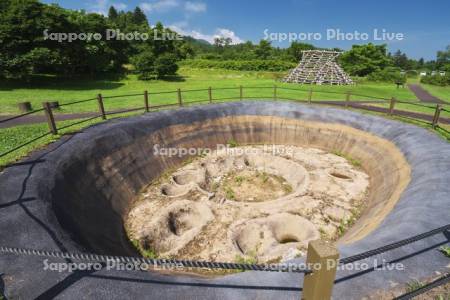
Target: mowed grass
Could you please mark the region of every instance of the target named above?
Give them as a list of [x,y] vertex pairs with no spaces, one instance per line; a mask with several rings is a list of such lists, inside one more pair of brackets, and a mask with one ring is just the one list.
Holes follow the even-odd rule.
[[[130,75],[123,79],[115,80],[95,80],[85,79],[63,80],[43,76],[35,79],[28,83],[14,82],[6,82],[0,83],[0,114],[18,114],[17,102],[30,101],[34,109],[40,109],[43,101],[58,101],[62,104],[80,100],[93,99],[100,93],[104,96],[105,110],[110,111],[140,107],[144,105],[143,93],[146,89],[150,94],[150,105],[157,105],[178,102],[177,89],[181,88],[183,101],[187,102],[208,99],[208,90],[185,92],[189,90],[207,89],[210,85],[213,89],[213,98],[239,98],[239,86],[244,85],[243,98],[273,98],[273,85],[293,89],[289,90],[278,89],[277,93],[278,97],[293,99],[304,100],[308,98],[309,88],[313,89],[312,100],[344,100],[348,91],[354,95],[351,100],[369,100],[377,98],[384,98],[389,99],[393,97],[408,101],[416,101],[415,96],[407,89],[397,89],[394,84],[365,82],[351,86],[315,86],[281,83],[280,79],[287,73],[281,72],[249,72],[209,69],[193,69],[182,67],[179,71],[179,76],[168,80],[141,81],[134,75]],[[70,113],[98,111],[98,103],[94,100],[74,105],[60,107],[59,113]],[[131,95],[126,97],[107,98],[111,96]],[[155,95],[154,93],[172,91],[173,92]],[[233,89],[215,90],[219,88],[231,88]]]
[[[139,81],[134,74],[119,80],[59,80],[47,77],[42,77],[30,83],[0,83],[0,114],[17,114],[17,103],[23,101],[30,101],[35,109],[40,108],[43,101],[58,101],[62,104],[80,100],[91,99],[95,100],[63,107],[54,113],[70,113],[98,111],[98,106],[95,96],[100,92],[104,97],[104,103],[107,111],[144,107],[143,91],[148,89],[150,105],[178,103],[177,89],[181,88],[183,102],[187,103],[203,100],[208,100],[208,93],[207,88],[211,85],[213,98],[225,101],[240,99],[240,91],[239,86],[243,86],[243,99],[274,99],[274,85],[277,85],[276,96],[280,98],[303,101],[307,100],[312,89],[312,101],[327,100],[346,100],[346,92],[351,92],[351,101],[372,100],[380,98],[388,99],[392,97],[412,103],[417,101],[414,95],[406,88],[398,88],[394,84],[364,82],[351,86],[313,86],[281,83],[279,79],[286,73],[274,72],[245,72],[221,70],[180,68],[179,77],[168,80]],[[4,153],[38,137],[42,137],[11,153],[0,157],[0,166],[10,164],[66,134],[78,131],[87,126],[103,121],[98,118],[79,124],[75,124],[83,119],[57,122],[58,129],[72,124],[76,125],[60,130],[57,136],[45,135],[48,131],[47,123],[24,125],[11,128],[0,129],[0,154]],[[406,103],[397,103],[396,109],[433,114],[435,109],[431,105],[424,107]],[[131,115],[121,113],[113,116],[120,117]],[[442,117],[450,117],[450,113],[443,112]],[[388,103],[382,104],[371,104],[388,107]],[[127,94],[136,94],[122,97],[114,97]],[[140,111],[132,114],[139,114],[144,111]]]
[[450,86],[446,86],[442,87],[443,86],[437,86],[426,84],[421,84],[429,93],[450,104]]
[[[0,129],[0,154],[7,154],[0,156],[0,170],[7,165],[13,163],[26,156],[32,152],[60,139],[63,135],[79,133],[82,129],[92,125],[104,122],[106,122],[100,118],[85,118],[81,119],[69,120],[57,122],[58,134],[56,135],[49,134],[48,124],[44,123],[17,126],[8,128]],[[112,116],[108,116],[109,120],[116,118],[120,118],[140,114],[139,112],[131,112],[129,113],[123,113]]]

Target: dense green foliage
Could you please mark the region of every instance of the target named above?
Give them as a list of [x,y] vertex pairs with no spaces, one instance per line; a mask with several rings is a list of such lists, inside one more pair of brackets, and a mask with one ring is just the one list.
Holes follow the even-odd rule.
[[450,85],[450,76],[448,73],[444,76],[442,76],[438,74],[437,75],[429,76],[425,76],[421,78],[421,82],[427,84],[435,85],[440,86],[446,86]]
[[[55,75],[59,77],[89,76],[93,78],[106,74],[122,75],[128,68],[135,71],[141,79],[163,78],[176,73],[178,62],[188,59],[180,64],[201,68],[216,68],[234,70],[267,71],[286,71],[294,67],[301,59],[302,51],[316,49],[314,45],[295,41],[287,48],[274,47],[269,41],[263,40],[255,44],[249,41],[235,45],[230,38],[219,37],[215,39],[213,44],[190,37],[182,39],[163,37],[174,36],[174,32],[159,23],[151,27],[144,12],[138,7],[131,11],[118,11],[112,5],[108,12],[108,16],[82,11],[76,11],[42,3],[37,0],[1,0],[0,8],[0,78],[21,79],[30,80],[33,75],[40,74]],[[450,45],[445,51],[438,51],[436,61],[413,60],[400,51],[390,54],[385,45],[368,44],[364,45],[355,45],[339,58],[344,70],[352,76],[366,77],[370,80],[391,82],[402,80],[401,70],[409,76],[416,76],[419,71],[446,71],[450,74]],[[66,39],[54,40],[54,33],[74,33],[79,37],[71,42]],[[443,85],[447,84],[447,78],[424,78],[425,83]],[[99,33],[101,38],[90,37],[80,38],[79,33]],[[147,39],[128,38],[137,31],[141,36],[146,33]],[[113,37],[107,34],[112,30],[116,33]],[[130,63],[135,66],[127,68]]]
[[366,76],[374,72],[382,70],[389,66],[391,62],[387,55],[386,45],[375,45],[370,43],[366,45],[353,45],[351,50],[347,51],[341,56],[340,60],[344,69],[351,75],[356,76]]
[[[47,5],[34,0],[3,0],[0,10],[0,69],[0,77],[11,78],[27,78],[34,74],[53,74],[61,76],[89,75],[93,76],[100,73],[119,73],[123,71],[123,65],[133,60],[133,57],[142,55],[147,58],[153,55],[155,64],[161,54],[171,53],[170,60],[165,56],[160,61],[171,61],[171,66],[167,68],[154,66],[155,75],[162,76],[164,72],[174,73],[174,62],[187,57],[191,50],[184,41],[175,39],[157,39],[153,37],[174,33],[159,24],[151,28],[144,13],[138,7],[132,12],[118,12],[113,6],[109,11],[108,17],[93,13],[65,9],[55,5]],[[148,39],[142,40],[126,38],[125,34],[136,32],[147,34]],[[70,42],[67,36],[63,37],[58,33],[72,33],[78,36]],[[81,37],[80,33],[100,33],[100,39],[93,36]],[[58,36],[61,40],[55,40]],[[149,71],[145,67],[144,72]],[[110,35],[114,32],[115,36]]]
[[406,83],[406,79],[407,79],[405,75],[402,75],[398,69],[394,67],[387,67],[387,68],[380,70],[375,71],[371,73],[367,76],[367,79],[371,81],[384,82],[405,83]]
[[186,60],[182,62],[182,66],[188,66],[196,68],[208,68],[223,69],[245,71],[285,71],[295,67],[297,65],[292,62],[280,60],[265,60],[261,59],[247,60],[226,60],[204,59],[195,59],[193,60]]

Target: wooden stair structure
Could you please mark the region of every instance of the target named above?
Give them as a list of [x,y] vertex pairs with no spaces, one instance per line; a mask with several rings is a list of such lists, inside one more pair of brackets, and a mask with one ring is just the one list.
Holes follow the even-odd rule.
[[291,71],[283,80],[283,82],[306,84],[315,84],[320,85],[324,84],[335,85],[349,85],[354,83],[351,79],[338,64],[336,58],[343,52],[323,50],[306,50],[302,52],[302,58],[298,66]]

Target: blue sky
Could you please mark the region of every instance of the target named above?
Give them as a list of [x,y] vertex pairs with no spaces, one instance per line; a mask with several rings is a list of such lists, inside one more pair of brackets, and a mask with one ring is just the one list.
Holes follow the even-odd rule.
[[[417,58],[434,59],[438,50],[443,50],[450,42],[450,0],[423,1],[413,0],[408,1],[404,0],[395,1],[389,0],[368,1],[344,0],[280,0],[276,1],[236,0],[192,0],[188,1],[176,0],[81,0],[77,1],[63,0],[45,0],[46,3],[57,3],[63,7],[105,13],[111,4],[120,9],[132,9],[136,6],[143,8],[151,24],[161,21],[165,26],[169,26],[183,34],[187,34],[210,41],[217,35],[231,37],[235,43],[248,40],[256,42],[270,34],[272,38],[279,37],[278,33],[285,33],[322,47],[337,47],[348,50],[352,44],[361,44],[371,42],[388,44],[390,51],[402,50],[412,57]],[[391,34],[398,33],[403,34],[403,40],[397,36],[392,40],[374,41],[374,29],[380,33],[384,30]],[[289,45],[288,41],[281,41],[274,40],[272,45],[284,47]],[[331,36],[339,31],[346,35],[338,41],[338,36]],[[365,33],[368,35],[357,37],[355,31],[361,34]],[[378,33],[378,38],[384,38]]]

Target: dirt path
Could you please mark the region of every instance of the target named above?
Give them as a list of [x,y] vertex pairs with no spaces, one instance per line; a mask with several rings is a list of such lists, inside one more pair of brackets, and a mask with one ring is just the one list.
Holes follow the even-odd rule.
[[[1,121],[15,116],[13,115],[5,115],[0,117],[0,128],[7,128],[16,126],[21,125],[25,125],[41,123],[45,123],[46,119],[44,115],[32,115],[26,116],[6,122]],[[373,101],[363,101],[359,102],[350,102],[349,107],[371,111],[376,112],[385,113],[389,112],[387,108],[372,106],[369,104]],[[55,120],[58,121],[69,120],[92,117],[99,113],[93,112],[85,112],[87,113],[63,114],[55,114]],[[431,122],[434,116],[421,113],[411,112],[405,111],[395,110],[395,114],[400,116],[418,119],[426,121]],[[344,101],[320,101],[320,105],[321,104],[336,106],[345,106],[346,102]],[[439,121],[444,124],[450,124],[450,118],[443,118],[441,117]]]
[[432,103],[438,103],[442,104],[447,103],[442,100],[432,95],[426,90],[421,86],[418,84],[408,84],[408,87],[415,95],[421,102]]

